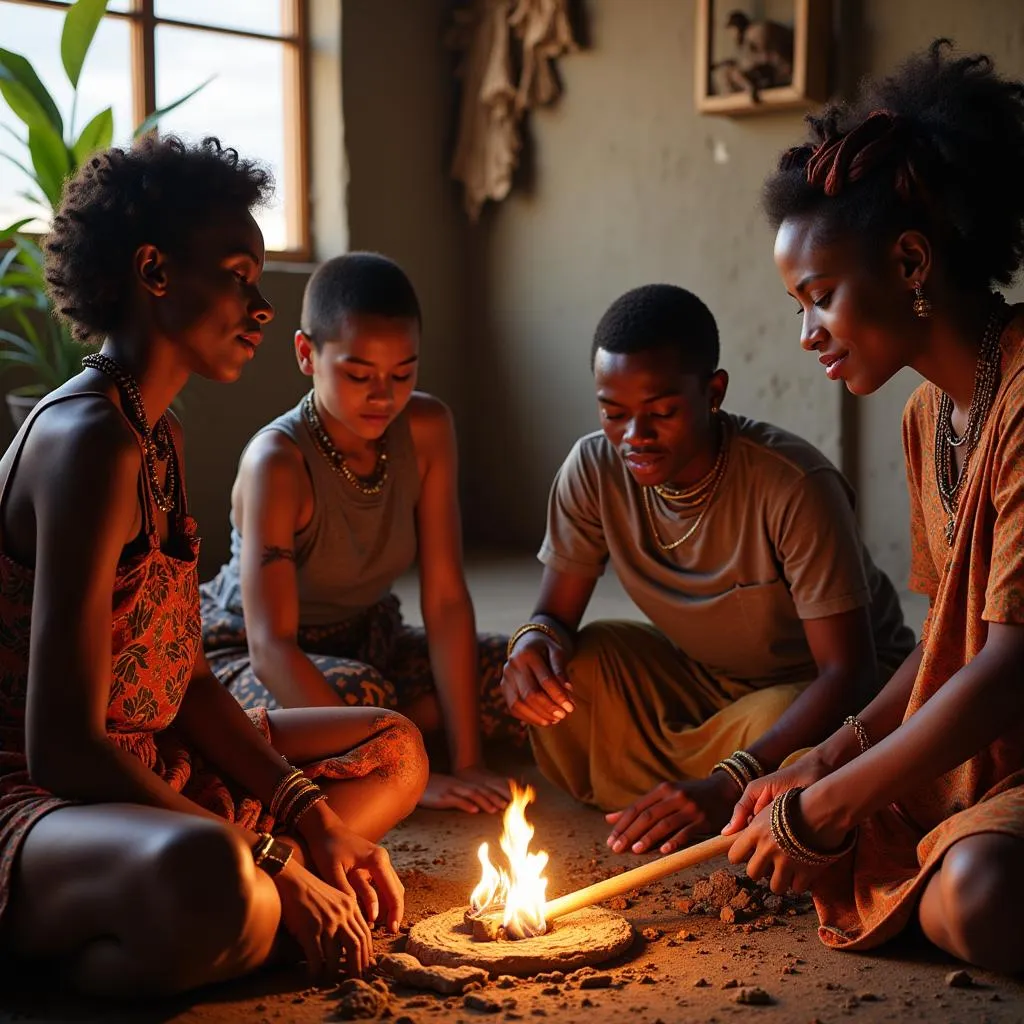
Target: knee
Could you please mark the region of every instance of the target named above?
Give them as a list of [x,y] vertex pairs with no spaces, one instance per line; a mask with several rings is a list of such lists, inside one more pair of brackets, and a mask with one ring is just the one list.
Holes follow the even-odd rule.
[[227,976],[255,966],[269,955],[279,919],[279,904],[272,884],[265,884],[241,835],[219,823],[197,820],[159,840],[144,869],[148,876],[147,890],[164,905],[156,909],[157,920],[173,922],[166,935],[178,958],[184,955],[195,964],[182,963],[183,973],[188,977],[191,966],[202,970],[218,963]]
[[429,763],[421,732],[408,718],[396,712],[383,711],[377,721],[381,753],[377,773],[391,784],[388,788],[400,798],[404,814],[409,814],[416,805],[426,786],[429,773]]
[[588,703],[592,694],[600,688],[607,674],[605,667],[609,650],[617,643],[613,623],[595,622],[586,626],[579,631],[576,637],[574,652],[567,669],[573,688],[573,698],[577,703],[581,700]]
[[1006,973],[1015,973],[1024,968],[1024,940],[1019,927],[1019,909],[1024,901],[1024,885],[1019,870],[1024,844],[1013,837],[992,833],[970,837],[953,844],[943,859],[938,882],[941,894],[946,941],[937,944],[954,947],[947,950],[979,966]]

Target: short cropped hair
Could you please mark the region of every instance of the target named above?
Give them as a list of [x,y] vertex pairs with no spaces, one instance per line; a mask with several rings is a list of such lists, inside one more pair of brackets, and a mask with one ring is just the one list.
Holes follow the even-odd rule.
[[52,228],[44,241],[46,281],[55,307],[76,339],[90,344],[123,326],[131,296],[132,257],[140,245],[151,244],[173,255],[185,255],[194,233],[208,222],[211,215],[226,208],[246,211],[265,204],[273,193],[273,179],[267,170],[211,137],[193,146],[173,136],[158,138],[147,136],[128,149],[113,148],[91,157],[66,185]]
[[718,367],[720,352],[719,333],[714,316],[700,298],[684,288],[669,284],[651,284],[632,289],[613,302],[601,319],[596,329],[591,350],[591,366],[593,370],[598,349],[621,354],[630,354],[657,349],[670,349],[677,354],[683,372],[709,378]]
[[413,320],[420,326],[422,321],[420,305],[415,290],[408,277],[399,265],[385,256],[370,252],[352,252],[326,261],[313,274],[306,286],[301,315],[301,328],[317,349],[341,335],[344,321],[350,315],[366,315]]

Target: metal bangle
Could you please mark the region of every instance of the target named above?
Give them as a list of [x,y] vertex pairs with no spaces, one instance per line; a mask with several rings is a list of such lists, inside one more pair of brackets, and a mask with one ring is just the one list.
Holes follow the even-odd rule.
[[865,753],[872,745],[866,729],[861,720],[856,716],[848,716],[844,721],[843,725],[850,725],[853,729],[856,735],[860,749],[861,754]]
[[527,633],[533,631],[540,632],[549,637],[558,646],[564,648],[562,639],[554,628],[542,622],[530,621],[520,626],[509,639],[506,650],[506,661],[511,658],[513,649],[518,640]]

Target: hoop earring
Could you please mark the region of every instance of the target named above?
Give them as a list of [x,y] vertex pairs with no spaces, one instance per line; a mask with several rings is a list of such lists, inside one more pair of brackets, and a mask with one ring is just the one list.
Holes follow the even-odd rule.
[[919,318],[929,318],[932,314],[932,303],[924,294],[922,283],[919,282],[914,285],[914,292],[915,296],[912,307],[915,315]]

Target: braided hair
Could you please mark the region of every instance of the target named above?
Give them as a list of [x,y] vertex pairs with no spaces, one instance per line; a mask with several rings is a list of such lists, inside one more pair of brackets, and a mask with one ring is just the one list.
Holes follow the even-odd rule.
[[81,342],[97,341],[123,325],[131,295],[132,257],[140,245],[151,244],[178,256],[185,252],[195,231],[224,209],[246,211],[267,203],[273,192],[271,173],[211,137],[191,146],[175,137],[146,137],[129,149],[112,148],[89,159],[65,185],[62,202],[44,243],[46,280],[57,312],[69,325],[72,335]]
[[809,142],[786,151],[765,185],[763,203],[768,218],[776,229],[787,218],[812,217],[819,223],[827,240],[852,231],[870,244],[887,245],[905,230],[918,229],[929,239],[952,282],[967,291],[1011,283],[1024,257],[1024,83],[998,76],[989,57],[982,55],[953,57],[951,41],[940,38],[925,53],[912,56],[891,76],[866,83],[854,104],[831,104],[818,116],[809,116]]

